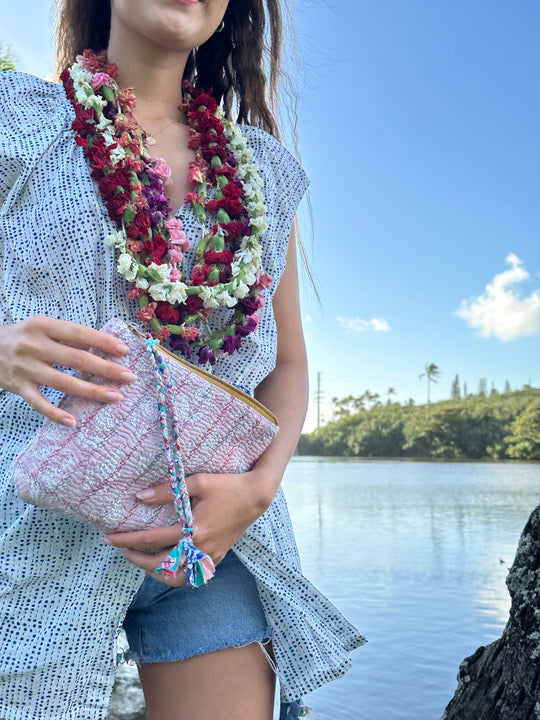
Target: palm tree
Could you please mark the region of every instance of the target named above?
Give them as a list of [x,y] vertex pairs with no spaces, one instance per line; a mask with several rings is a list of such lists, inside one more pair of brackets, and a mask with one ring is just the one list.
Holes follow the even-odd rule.
[[378,393],[374,393],[370,395],[370,400],[372,403],[372,407],[376,407],[381,405],[380,396]]
[[391,404],[391,397],[392,395],[396,395],[396,392],[394,388],[393,387],[389,387],[386,393],[387,397],[387,403],[388,405]]
[[437,383],[437,379],[440,375],[440,371],[438,367],[435,363],[425,363],[425,371],[419,375],[420,379],[426,376],[427,380],[427,401],[430,405],[430,383],[433,382]]
[[372,407],[380,405],[380,395],[377,393],[373,393],[367,389],[359,399],[358,399],[361,405],[362,406],[369,410]]

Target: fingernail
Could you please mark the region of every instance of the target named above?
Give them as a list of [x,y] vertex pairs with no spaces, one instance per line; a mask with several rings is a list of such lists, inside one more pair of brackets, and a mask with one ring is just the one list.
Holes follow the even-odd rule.
[[76,421],[74,418],[68,417],[64,417],[61,421],[62,424],[69,427],[75,427],[76,425]]
[[116,391],[112,390],[105,392],[105,397],[107,401],[112,402],[117,402],[123,399],[121,394]]
[[153,498],[156,494],[155,490],[151,488],[144,490],[136,493],[136,497],[141,500],[148,500]]
[[103,543],[108,545],[112,545],[112,541],[106,537],[103,537],[102,540]]
[[126,372],[121,373],[120,378],[122,382],[129,383],[135,382],[137,380],[137,376],[133,373],[129,371],[124,371]]
[[117,349],[120,354],[126,355],[130,353],[130,349],[126,344],[122,343],[121,343],[117,345]]

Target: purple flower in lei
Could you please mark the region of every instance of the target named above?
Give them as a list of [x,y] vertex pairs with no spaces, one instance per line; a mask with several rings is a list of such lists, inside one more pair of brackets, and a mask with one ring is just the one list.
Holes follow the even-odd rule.
[[150,211],[155,213],[156,211],[166,217],[171,211],[167,198],[162,193],[162,186],[160,178],[155,173],[147,172],[150,183],[148,186],[144,186],[143,192],[147,200]]
[[118,113],[116,111],[113,105],[111,104],[107,104],[103,111],[103,113],[105,117],[113,122],[115,121]]
[[169,339],[169,343],[172,349],[179,351],[187,357],[188,359],[191,358],[192,350],[188,343],[182,336],[178,335],[170,335]]
[[251,230],[249,217],[246,212],[245,215],[243,225],[242,235],[245,236],[249,236]]
[[199,361],[200,364],[204,364],[209,361],[211,365],[215,365],[216,361],[216,357],[214,353],[211,349],[206,346],[202,346],[198,351]]
[[223,339],[223,345],[222,347],[225,353],[231,354],[240,348],[241,342],[241,338],[235,335],[234,337],[230,335],[226,335]]
[[249,316],[254,314],[260,306],[256,298],[251,295],[249,295],[238,302],[238,306],[245,314]]
[[257,328],[257,321],[252,317],[248,317],[243,325],[240,323],[236,325],[235,330],[235,335],[240,338],[247,336]]

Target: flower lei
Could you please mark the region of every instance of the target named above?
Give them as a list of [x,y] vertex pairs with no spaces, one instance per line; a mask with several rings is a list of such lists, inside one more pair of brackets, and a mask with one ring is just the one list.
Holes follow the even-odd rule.
[[[242,338],[255,331],[260,318],[256,311],[265,306],[261,291],[270,285],[272,279],[262,270],[259,237],[267,228],[261,178],[238,126],[226,118],[213,96],[184,81],[184,109],[190,126],[189,148],[195,151],[195,160],[190,162],[188,178],[196,187],[184,197],[203,229],[203,236],[196,248],[194,265],[189,281],[181,267],[183,253],[190,245],[180,220],[171,216],[172,209],[164,193],[164,185],[170,182],[171,172],[164,160],[151,156],[132,113],[136,100],[133,92],[118,85],[118,66],[107,63],[106,54],[86,50],[60,76],[77,117],[72,124],[78,146],[82,146],[110,216],[119,228],[106,240],[119,251],[117,270],[132,284],[127,297],[139,303],[138,319],[149,324],[153,336],[201,363],[215,363],[217,354],[232,353],[240,348]],[[206,321],[210,311],[220,306],[235,309],[224,327],[211,332]],[[210,186],[215,188],[212,199],[209,192]],[[211,229],[205,233],[207,222]]]

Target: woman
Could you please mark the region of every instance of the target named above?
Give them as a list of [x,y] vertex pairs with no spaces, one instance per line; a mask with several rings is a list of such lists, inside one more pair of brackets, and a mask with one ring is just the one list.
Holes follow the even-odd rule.
[[[2,447],[0,459],[0,717],[6,720],[92,720],[105,717],[115,673],[117,635],[124,622],[133,656],[137,659],[150,718],[272,718],[275,666],[281,685],[284,717],[300,716],[299,697],[347,671],[350,651],[365,640],[302,575],[280,482],[301,430],[307,402],[307,372],[299,309],[295,242],[288,243],[296,208],[308,184],[302,169],[277,140],[276,123],[266,101],[279,73],[280,9],[276,0],[265,5],[272,31],[270,83],[266,83],[263,68],[265,9],[262,0],[113,0],[64,0],[60,11],[59,57],[70,65],[85,48],[107,49],[107,57],[85,53],[85,65],[97,89],[114,62],[120,87],[135,89],[124,97],[133,109],[134,135],[152,143],[151,154],[163,158],[172,172],[163,189],[192,246],[186,253],[187,272],[193,272],[194,248],[202,233],[193,202],[183,202],[194,191],[194,134],[184,110],[180,78],[186,77],[213,93],[229,115],[234,106],[263,183],[268,227],[260,242],[267,287],[258,306],[259,324],[231,349],[202,357],[214,362],[213,373],[252,393],[277,415],[281,431],[251,471],[240,475],[195,475],[187,479],[196,523],[195,543],[217,563],[216,577],[201,589],[185,589],[182,573],[175,579],[154,572],[181,534],[179,526],[102,537],[97,531],[20,501],[13,488],[10,465],[46,417],[71,426],[77,419],[56,407],[61,393],[72,393],[101,402],[121,402],[121,385],[134,381],[117,365],[87,351],[92,347],[121,357],[125,350],[117,340],[98,331],[111,316],[133,319],[137,309],[125,278],[118,274],[114,249],[104,241],[117,229],[91,176],[79,119],[83,116],[73,86],[74,72],[63,72],[64,87],[11,71],[0,75],[0,248],[3,263],[0,356]],[[172,502],[169,486],[159,486],[141,499],[154,504]],[[90,371],[110,381],[106,388],[77,378],[74,371]],[[210,328],[220,328],[231,312],[225,307],[209,313]]]

